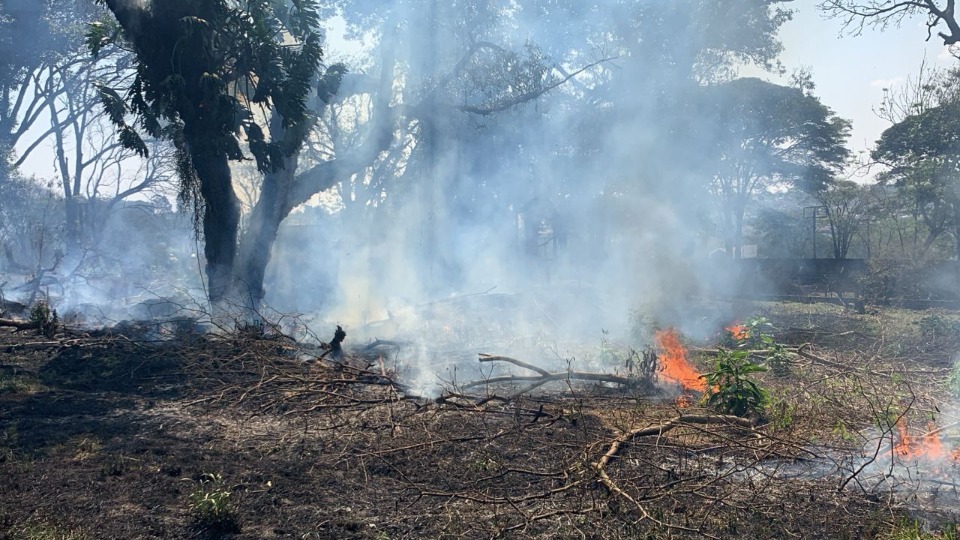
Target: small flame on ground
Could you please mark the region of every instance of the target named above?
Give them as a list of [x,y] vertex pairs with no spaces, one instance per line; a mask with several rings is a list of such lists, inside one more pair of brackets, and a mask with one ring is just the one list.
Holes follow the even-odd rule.
[[661,352],[659,357],[661,369],[660,374],[664,379],[680,384],[686,390],[706,391],[706,384],[700,374],[689,362],[686,357],[687,350],[680,341],[679,334],[672,328],[655,332],[655,340]]
[[901,459],[910,460],[930,459],[936,460],[948,457],[952,460],[957,460],[957,451],[948,454],[944,449],[940,434],[933,422],[929,423],[927,433],[920,437],[911,436],[905,423],[902,418],[896,425],[899,435],[899,439],[893,447],[893,454]]
[[693,402],[692,398],[688,395],[685,394],[677,397],[675,403],[678,408],[687,408],[692,406]]
[[749,338],[749,332],[748,328],[744,325],[740,324],[735,324],[724,329],[729,332],[732,338],[737,341],[743,341]]

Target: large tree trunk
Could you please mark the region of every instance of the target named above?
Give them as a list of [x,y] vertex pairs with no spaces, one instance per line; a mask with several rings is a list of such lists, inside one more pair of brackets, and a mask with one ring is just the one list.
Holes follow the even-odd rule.
[[211,138],[206,138],[201,135],[187,135],[187,141],[192,161],[200,183],[200,191],[204,200],[203,229],[208,287],[208,297],[212,304],[221,304],[225,299],[230,288],[237,249],[237,241],[240,213],[239,202],[233,190],[230,171],[226,155],[217,149]]
[[235,269],[233,285],[248,317],[257,316],[265,293],[264,284],[265,271],[271,257],[272,248],[278,233],[279,226],[290,210],[287,204],[298,160],[294,157],[285,160],[283,169],[265,175],[259,198],[251,214],[249,226],[241,241]]

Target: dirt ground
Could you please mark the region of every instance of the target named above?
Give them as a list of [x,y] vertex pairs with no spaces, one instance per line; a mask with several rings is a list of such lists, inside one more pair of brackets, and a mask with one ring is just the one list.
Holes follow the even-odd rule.
[[[0,329],[0,539],[188,538],[407,539],[436,538],[955,538],[956,505],[953,464],[938,472],[936,493],[906,477],[880,475],[895,438],[894,421],[901,419],[922,431],[931,420],[952,437],[948,388],[960,321],[958,314],[874,309],[861,316],[834,306],[752,304],[741,309],[770,319],[777,341],[795,352],[788,368],[758,375],[772,399],[763,419],[733,419],[693,404],[682,408],[671,393],[640,384],[625,389],[601,383],[555,382],[514,398],[507,387],[450,388],[438,399],[412,398],[377,359],[375,349],[357,350],[340,364],[319,358],[319,350],[274,337],[259,339],[244,334],[198,335],[176,328],[163,333],[142,324],[108,331],[63,330],[52,338]],[[709,370],[714,343],[690,343],[698,368]]]

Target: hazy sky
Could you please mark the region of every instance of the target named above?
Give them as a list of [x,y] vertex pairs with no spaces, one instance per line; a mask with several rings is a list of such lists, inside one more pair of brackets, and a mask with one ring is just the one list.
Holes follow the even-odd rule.
[[815,0],[798,0],[790,4],[796,11],[793,20],[784,26],[781,35],[785,49],[781,59],[789,69],[805,66],[812,70],[817,95],[840,116],[854,121],[850,145],[854,153],[868,150],[890,124],[877,117],[873,112],[881,102],[885,86],[895,88],[909,77],[915,78],[925,54],[929,65],[945,65],[954,60],[936,36],[926,43],[925,18],[908,19],[898,28],[889,28],[883,31],[867,29],[860,36],[852,36],[842,28],[841,21],[825,19],[817,9]]

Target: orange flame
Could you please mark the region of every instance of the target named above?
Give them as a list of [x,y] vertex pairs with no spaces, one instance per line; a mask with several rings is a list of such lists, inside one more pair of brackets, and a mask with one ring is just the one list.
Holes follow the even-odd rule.
[[[905,423],[902,418],[896,425],[899,433],[899,439],[892,450],[895,456],[908,460],[931,459],[941,459],[949,456],[943,447],[939,432],[933,423],[928,423],[928,432],[919,438],[910,435]],[[948,457],[956,460],[956,451]]]
[[724,329],[730,333],[733,339],[737,341],[743,341],[749,338],[749,332],[748,328],[744,325],[740,324],[735,324]]
[[688,395],[681,395],[676,398],[675,403],[678,408],[687,408],[692,406],[693,402],[692,398]]
[[672,329],[656,331],[655,338],[658,346],[662,353],[659,357],[661,365],[661,376],[667,380],[680,384],[686,390],[706,391],[706,385],[697,370],[688,362],[686,356],[687,351],[680,341],[678,333]]

